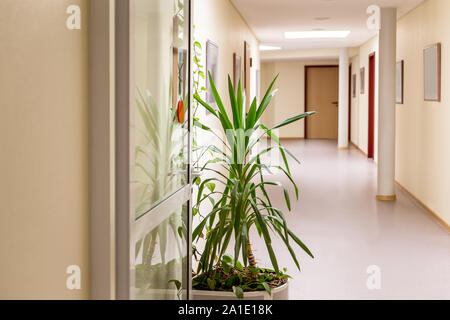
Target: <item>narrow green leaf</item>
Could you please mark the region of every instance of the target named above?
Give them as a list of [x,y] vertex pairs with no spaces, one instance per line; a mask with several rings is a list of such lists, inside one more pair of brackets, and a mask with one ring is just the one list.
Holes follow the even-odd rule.
[[244,293],[242,288],[238,286],[233,286],[233,291],[235,295],[239,300],[243,300],[244,298]]
[[264,288],[270,296],[272,295],[272,291],[268,283],[266,282],[262,282],[262,284]]

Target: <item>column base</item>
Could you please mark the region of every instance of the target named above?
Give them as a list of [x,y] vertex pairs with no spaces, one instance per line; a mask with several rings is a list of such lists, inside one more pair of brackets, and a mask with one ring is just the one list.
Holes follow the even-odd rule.
[[346,147],[338,147],[338,150],[349,150],[349,146],[344,146]]
[[382,201],[395,201],[397,199],[396,195],[384,196],[378,195],[376,196],[377,200]]

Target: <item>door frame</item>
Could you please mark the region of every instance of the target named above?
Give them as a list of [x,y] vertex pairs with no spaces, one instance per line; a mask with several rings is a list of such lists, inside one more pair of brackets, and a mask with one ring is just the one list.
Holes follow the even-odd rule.
[[[331,65],[305,65],[304,70],[304,77],[305,81],[304,86],[304,108],[305,112],[308,112],[307,104],[308,98],[307,92],[308,88],[308,69],[313,68],[329,68],[333,67],[335,68],[339,68],[339,65],[333,64],[329,64]],[[304,132],[304,139],[308,139],[307,132],[308,121],[310,120],[308,116],[306,119],[305,117]]]
[[375,93],[376,71],[376,53],[372,52],[369,56],[368,63],[368,152],[367,157],[370,159],[374,159],[375,153]]
[[115,26],[115,3],[111,0],[89,1],[89,101],[89,173],[90,249],[90,298],[94,300],[110,300],[116,298],[115,293],[115,194],[115,79],[114,70],[115,48],[114,44]]

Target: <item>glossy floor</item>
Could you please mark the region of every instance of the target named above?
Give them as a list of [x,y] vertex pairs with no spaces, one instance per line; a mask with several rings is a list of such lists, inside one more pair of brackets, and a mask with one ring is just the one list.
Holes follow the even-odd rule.
[[[287,216],[291,227],[308,246],[315,255],[315,260],[311,259],[299,249],[297,249],[302,271],[297,270],[289,255],[288,251],[279,240],[274,240],[274,246],[281,266],[287,266],[292,279],[290,289],[290,299],[450,299],[450,235],[431,216],[401,190],[397,191],[398,201],[382,202],[376,200],[376,165],[353,148],[347,151],[337,151],[336,141],[317,141],[287,141],[283,143],[302,161],[301,165],[293,165],[292,170],[301,192],[301,197]],[[381,273],[381,290],[369,290],[366,283],[369,277],[367,270],[372,265],[379,266]],[[263,242],[253,235],[253,240],[260,266],[270,262]],[[283,207],[284,198],[281,192],[273,191],[276,206]],[[277,175],[274,179],[283,181],[288,186],[288,180]]]

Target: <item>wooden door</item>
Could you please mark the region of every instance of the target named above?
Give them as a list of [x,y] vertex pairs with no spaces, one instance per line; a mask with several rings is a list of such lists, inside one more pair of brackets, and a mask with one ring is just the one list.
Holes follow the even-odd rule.
[[338,115],[339,81],[339,70],[337,66],[307,66],[305,73],[306,77],[305,81],[306,85],[306,111],[316,111],[317,114],[307,119],[306,126],[306,138],[311,139],[330,139],[337,140],[338,136]]

